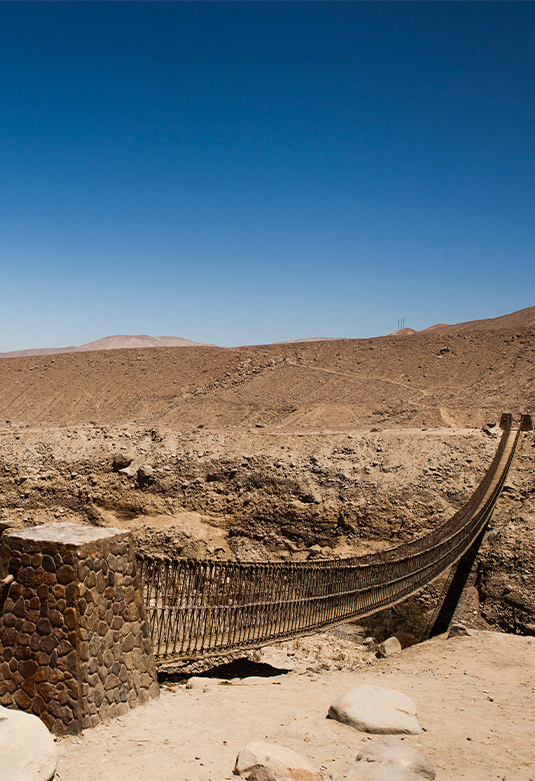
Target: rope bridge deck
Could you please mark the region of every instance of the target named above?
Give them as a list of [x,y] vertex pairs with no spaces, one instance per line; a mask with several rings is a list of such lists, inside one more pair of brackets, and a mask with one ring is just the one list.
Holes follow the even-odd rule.
[[531,416],[523,415],[518,429],[514,429],[511,414],[504,414],[500,423],[503,433],[491,465],[467,503],[449,519],[431,532],[402,545],[364,556],[315,562],[245,562],[198,560],[141,554],[137,554],[156,662],[160,664],[190,660],[240,649],[255,648],[273,641],[311,633],[332,625],[368,615],[406,599],[441,575],[465,553],[489,521],[511,465],[521,432],[532,428]]

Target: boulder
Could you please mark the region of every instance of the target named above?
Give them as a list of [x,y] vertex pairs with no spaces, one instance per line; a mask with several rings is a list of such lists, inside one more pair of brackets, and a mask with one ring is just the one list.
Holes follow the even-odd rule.
[[191,676],[186,682],[186,688],[196,690],[202,691],[206,691],[210,687],[215,685],[219,683],[219,680],[215,679],[211,679],[207,677],[195,676]]
[[394,655],[399,654],[402,650],[401,644],[398,639],[394,636],[392,636],[385,640],[378,646],[377,655],[380,658],[385,658]]
[[139,466],[137,473],[137,479],[140,484],[144,484],[148,483],[153,479],[154,471],[150,465],[144,463]]
[[343,777],[347,779],[365,779],[369,781],[423,781],[435,779],[436,773],[434,768],[427,758],[420,752],[393,736],[384,736],[363,749],[357,757],[357,762],[345,771]]
[[250,743],[239,752],[233,773],[237,775],[246,774],[247,781],[322,781],[322,776],[319,766],[304,754],[280,745],[259,741]]
[[461,636],[473,636],[469,629],[466,628],[463,624],[457,623],[453,623],[450,627],[448,633],[448,638],[456,637]]
[[50,781],[55,775],[58,753],[56,745],[52,736],[44,724],[37,716],[19,711],[5,708],[0,705],[0,780],[5,781]]
[[420,729],[416,714],[416,708],[412,700],[399,691],[389,688],[370,685],[361,685],[349,691],[337,699],[329,708],[328,717],[339,721],[363,732],[379,734],[419,734]]
[[132,458],[128,456],[124,453],[116,453],[113,458],[112,467],[114,471],[119,471],[129,466],[132,462]]
[[127,477],[130,479],[136,477],[137,473],[137,468],[133,465],[131,465],[124,468],[118,470],[118,473]]

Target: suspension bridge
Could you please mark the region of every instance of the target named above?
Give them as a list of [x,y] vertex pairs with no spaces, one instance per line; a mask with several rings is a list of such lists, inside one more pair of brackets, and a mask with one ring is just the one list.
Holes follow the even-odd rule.
[[330,626],[366,616],[405,600],[452,568],[481,541],[503,487],[522,433],[533,428],[531,416],[522,414],[518,427],[514,427],[512,414],[503,414],[500,423],[503,432],[494,457],[482,480],[464,506],[436,529],[409,542],[371,554],[342,559],[311,562],[242,562],[174,558],[138,553],[137,558],[156,662],[162,664],[187,661],[261,646],[276,641],[320,631]]

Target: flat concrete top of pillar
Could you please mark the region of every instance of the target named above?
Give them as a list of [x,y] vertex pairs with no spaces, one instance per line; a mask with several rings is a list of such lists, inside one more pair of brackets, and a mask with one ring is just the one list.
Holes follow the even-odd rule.
[[99,541],[125,537],[130,535],[130,531],[113,528],[105,528],[86,526],[69,522],[59,522],[23,529],[17,529],[3,532],[6,538],[30,540],[38,542],[54,542],[65,545],[80,546],[95,543]]

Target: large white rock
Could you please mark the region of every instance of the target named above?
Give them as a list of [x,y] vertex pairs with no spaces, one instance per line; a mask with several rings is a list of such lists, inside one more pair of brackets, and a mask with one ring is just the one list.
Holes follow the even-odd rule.
[[248,772],[247,778],[253,781],[322,781],[322,775],[318,765],[304,754],[280,745],[260,741],[250,743],[239,752],[233,773],[239,775]]
[[344,773],[344,778],[371,781],[428,781],[435,779],[436,773],[428,759],[420,752],[412,748],[398,738],[388,735],[379,739],[362,750],[357,757],[357,762]]
[[416,714],[416,707],[412,700],[397,690],[370,685],[361,685],[349,691],[337,699],[329,708],[328,717],[349,725],[363,732],[382,734],[419,734],[420,729]]
[[0,707],[0,781],[51,781],[55,774],[58,754],[57,748],[52,736],[44,724],[37,716],[19,711]]

